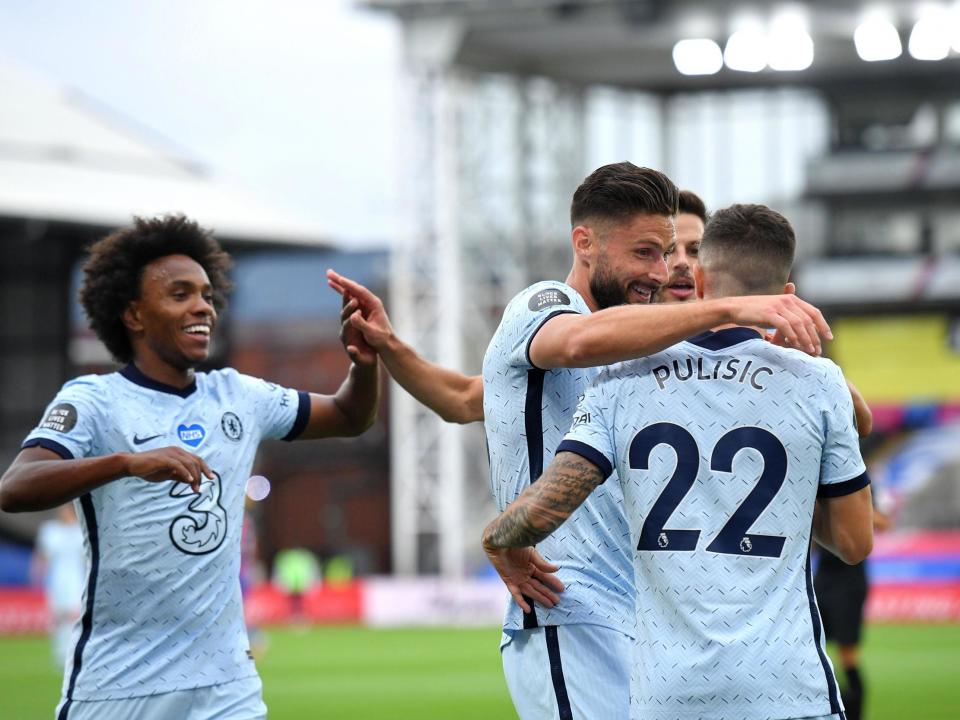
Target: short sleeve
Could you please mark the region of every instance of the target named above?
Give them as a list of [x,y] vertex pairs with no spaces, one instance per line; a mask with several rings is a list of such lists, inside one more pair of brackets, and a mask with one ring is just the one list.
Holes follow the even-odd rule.
[[598,467],[606,478],[610,476],[616,466],[615,444],[610,423],[610,404],[607,398],[610,383],[602,373],[586,391],[575,412],[570,429],[557,449],[557,453],[562,452],[571,452],[583,457]]
[[94,375],[76,379],[66,383],[45,410],[39,423],[28,435],[21,448],[42,447],[54,452],[64,459],[82,458],[95,455],[95,447],[99,429],[102,425],[101,419],[101,404],[104,394],[100,392]]
[[536,368],[530,360],[529,351],[533,339],[546,322],[560,314],[572,313],[583,314],[588,313],[589,309],[579,294],[566,284],[554,281],[537,283],[529,287],[514,298],[505,311],[500,331],[505,341],[508,365],[529,369]]
[[824,443],[821,462],[819,497],[837,497],[858,491],[870,483],[861,454],[852,400],[849,389],[839,368],[831,363],[828,369],[826,404],[822,413],[824,429]]
[[257,418],[261,439],[273,439],[294,440],[303,432],[309,419],[311,402],[309,393],[288,388],[254,377],[238,374],[243,390],[252,406],[253,416]]

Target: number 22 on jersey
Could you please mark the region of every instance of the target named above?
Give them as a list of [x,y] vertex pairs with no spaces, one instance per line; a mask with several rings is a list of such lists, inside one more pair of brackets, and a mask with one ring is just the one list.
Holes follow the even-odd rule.
[[[711,453],[710,469],[718,472],[731,473],[734,458],[741,449],[752,448],[759,452],[763,460],[763,468],[758,482],[706,548],[708,552],[746,556],[779,557],[786,539],[782,536],[751,534],[749,530],[783,485],[787,470],[787,456],[785,448],[778,438],[768,431],[757,427],[740,427],[723,434]],[[631,469],[648,470],[650,456],[654,448],[661,444],[670,445],[676,454],[677,463],[673,474],[653,505],[643,524],[637,549],[641,551],[695,551],[701,532],[694,529],[670,529],[666,527],[670,517],[693,486],[699,473],[700,451],[695,439],[684,427],[671,423],[662,422],[648,426],[637,433],[630,444],[629,463]]]

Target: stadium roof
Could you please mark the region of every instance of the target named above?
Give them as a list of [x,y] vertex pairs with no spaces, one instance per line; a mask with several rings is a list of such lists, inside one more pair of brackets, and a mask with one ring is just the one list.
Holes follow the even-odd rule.
[[[730,33],[751,16],[766,23],[788,4],[782,2],[729,0],[359,0],[368,7],[391,12],[416,31],[410,38],[415,46],[430,45],[444,34],[455,65],[475,70],[544,76],[582,84],[606,84],[666,93],[700,90],[794,84],[840,89],[863,84],[918,83],[935,87],[954,87],[960,67],[960,52],[938,62],[913,60],[906,51],[896,60],[869,63],[859,60],[852,37],[867,5],[863,0],[810,0],[792,5],[804,19],[815,45],[814,62],[807,70],[792,72],[738,72],[724,68],[714,75],[682,76],[672,64],[673,44],[684,38],[711,38],[722,47]],[[921,5],[913,0],[891,0],[884,5],[905,39]]]
[[76,92],[56,86],[0,59],[0,208],[0,217],[29,218],[112,227],[129,223],[131,216],[181,212],[216,230],[220,236],[234,240],[305,244],[328,244],[329,236],[320,226],[269,206],[212,175],[164,140]]

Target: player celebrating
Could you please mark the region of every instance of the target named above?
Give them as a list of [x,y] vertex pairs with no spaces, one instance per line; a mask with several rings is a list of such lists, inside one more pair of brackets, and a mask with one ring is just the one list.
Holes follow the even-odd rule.
[[[538,476],[571,422],[571,411],[595,372],[587,368],[655,352],[725,321],[777,325],[794,343],[813,351],[819,350],[819,332],[830,332],[818,311],[794,296],[778,296],[720,299],[689,306],[647,306],[651,296],[667,278],[664,256],[673,246],[677,188],[662,173],[625,163],[604,166],[590,175],[575,193],[571,211],[574,263],[566,282],[538,283],[521,292],[510,304],[485,356],[483,381],[430,364],[395,336],[379,299],[363,287],[333,272],[327,273],[332,287],[350,297],[348,308],[359,308],[351,318],[401,385],[444,418],[462,423],[485,418],[491,463],[492,490],[501,510]],[[516,602],[507,609],[502,657],[512,698],[522,718],[561,717],[626,717],[629,711],[629,679],[634,607],[629,531],[616,492],[600,492],[570,536],[545,548],[547,560],[561,560],[566,591],[560,601],[550,565],[534,552],[503,550],[493,560]],[[560,658],[560,645],[578,647]],[[597,669],[604,670],[604,684],[594,682]],[[641,307],[616,307],[628,302]]]
[[248,649],[239,582],[240,540],[245,486],[259,441],[270,438],[289,440],[360,434],[375,420],[378,385],[377,358],[346,324],[344,342],[354,363],[334,397],[297,392],[228,369],[207,373],[194,371],[208,356],[211,339],[229,284],[226,275],[229,258],[209,232],[180,215],[161,219],[141,219],[94,244],[85,267],[81,301],[96,334],[124,367],[116,373],[80,377],[65,384],[0,481],[0,505],[6,511],[41,510],[75,499],[80,511],[90,565],[80,630],[66,670],[57,720],[265,718],[261,684]]
[[[843,717],[834,674],[826,654],[809,570],[809,533],[848,562],[859,562],[872,546],[870,489],[854,429],[852,402],[839,369],[830,362],[764,342],[760,328],[726,325],[661,353],[604,370],[577,408],[574,424],[545,474],[484,531],[484,546],[494,558],[506,547],[529,548],[554,532],[615,469],[623,493],[635,548],[640,648],[633,717],[649,720],[709,717],[723,719]],[[706,228],[697,275],[698,294],[705,299],[786,289],[794,248],[793,230],[783,217],[763,206],[737,205],[714,214]]]
[[667,281],[655,296],[655,303],[674,303],[691,302],[696,300],[694,271],[699,253],[699,249],[707,220],[706,206],[701,198],[690,190],[680,190],[678,197],[678,212],[675,219],[676,231],[676,241],[673,251],[667,259],[668,273]]

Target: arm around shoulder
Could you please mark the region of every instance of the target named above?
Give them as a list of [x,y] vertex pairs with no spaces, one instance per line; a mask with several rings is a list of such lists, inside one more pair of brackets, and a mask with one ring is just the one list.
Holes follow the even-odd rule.
[[625,305],[606,309],[590,314],[563,313],[547,319],[539,329],[530,344],[529,358],[534,366],[543,369],[566,367],[595,367],[652,355],[685,339],[728,321],[733,313],[726,298],[692,304],[658,305]]

